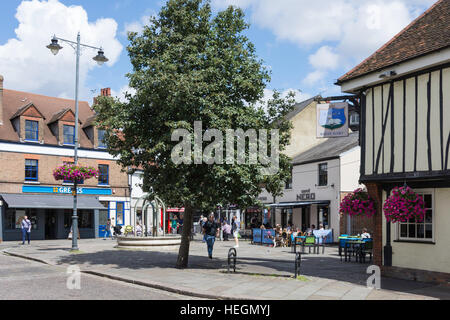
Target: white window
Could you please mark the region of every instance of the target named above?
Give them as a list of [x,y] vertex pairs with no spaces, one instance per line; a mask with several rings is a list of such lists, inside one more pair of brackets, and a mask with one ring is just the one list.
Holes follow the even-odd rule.
[[426,214],[424,219],[422,222],[418,222],[414,219],[410,219],[409,221],[404,223],[400,222],[398,228],[398,235],[399,240],[422,241],[428,241],[432,242],[434,238],[434,190],[415,190],[415,192],[422,196],[425,202]]

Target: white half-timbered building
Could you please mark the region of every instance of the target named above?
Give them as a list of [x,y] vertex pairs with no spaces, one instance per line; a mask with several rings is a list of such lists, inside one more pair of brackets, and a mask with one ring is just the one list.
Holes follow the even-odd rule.
[[[361,97],[361,182],[367,186],[370,194],[377,199],[378,212],[375,218],[376,231],[374,235],[374,262],[383,267],[384,274],[427,281],[436,281],[448,284],[450,277],[450,58],[450,0],[440,0],[374,54],[337,81],[343,92],[355,94]],[[387,222],[382,212],[382,205],[392,189],[406,184],[424,196],[427,212],[424,222],[409,221],[405,223],[392,224]]]

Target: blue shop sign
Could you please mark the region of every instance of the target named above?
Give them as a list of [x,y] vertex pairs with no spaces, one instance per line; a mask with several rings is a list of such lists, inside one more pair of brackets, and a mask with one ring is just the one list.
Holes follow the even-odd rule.
[[[63,194],[72,194],[72,187],[62,186],[22,186],[22,193],[30,193]],[[92,188],[86,188],[79,187],[76,192],[81,195],[112,195],[112,189]]]

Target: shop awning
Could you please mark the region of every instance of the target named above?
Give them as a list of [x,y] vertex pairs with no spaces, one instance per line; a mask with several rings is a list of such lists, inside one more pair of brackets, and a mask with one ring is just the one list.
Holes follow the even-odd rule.
[[313,205],[329,205],[331,202],[328,200],[318,200],[316,201],[300,201],[296,202],[280,203],[272,204],[268,205],[268,206],[276,208],[295,208]]
[[[17,194],[1,194],[2,199],[7,203],[9,208],[24,209],[30,208],[31,209],[73,209],[73,196],[45,195],[39,195]],[[79,196],[78,197],[77,209],[94,210],[106,209],[99,201],[97,197]]]

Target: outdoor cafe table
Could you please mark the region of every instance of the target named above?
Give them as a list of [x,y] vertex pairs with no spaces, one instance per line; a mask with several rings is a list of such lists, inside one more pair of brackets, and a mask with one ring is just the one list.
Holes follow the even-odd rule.
[[348,260],[351,261],[351,256],[348,255],[349,244],[352,248],[352,252],[355,252],[358,261],[358,255],[359,255],[362,248],[366,243],[367,242],[361,239],[357,239],[359,240],[349,240],[345,242],[344,250],[345,262],[347,262],[347,258],[348,256]]

